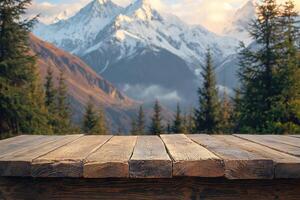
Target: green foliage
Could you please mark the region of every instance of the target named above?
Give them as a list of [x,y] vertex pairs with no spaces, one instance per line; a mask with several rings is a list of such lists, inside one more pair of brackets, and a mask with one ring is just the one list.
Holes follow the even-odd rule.
[[71,114],[69,102],[68,103],[67,87],[65,83],[65,79],[63,73],[64,72],[61,72],[58,81],[57,96],[56,109],[55,107],[56,117],[57,123],[55,129],[54,128],[55,133],[64,134],[70,133],[70,132],[72,128],[70,117]]
[[162,120],[161,113],[162,109],[158,101],[156,101],[154,107],[153,111],[154,111],[151,122],[151,126],[150,127],[149,132],[154,135],[158,135],[162,133],[163,133],[164,129],[163,125],[162,124]]
[[196,132],[196,125],[195,121],[196,121],[194,116],[195,110],[193,109],[191,109],[187,114],[185,117],[184,128],[185,126],[185,133],[192,134]]
[[230,120],[232,124],[232,130],[230,130],[234,133],[239,133],[241,129],[240,123],[241,113],[240,113],[242,109],[241,106],[242,106],[241,101],[241,94],[240,90],[236,90],[235,93],[235,97],[233,99],[233,103],[232,114]]
[[103,109],[101,106],[98,110],[98,112],[96,112],[93,105],[92,100],[90,100],[87,105],[86,108],[86,110],[83,121],[83,125],[82,130],[83,130],[85,134],[98,135],[105,135],[109,133],[107,126],[105,114]]
[[299,46],[297,46],[297,40],[300,40],[300,36],[299,27],[296,23],[296,18],[298,15],[295,10],[295,6],[292,0],[288,0],[283,7],[279,17],[279,21],[281,30],[281,39],[278,45],[279,53],[279,58],[277,62],[277,66],[278,68],[277,73],[274,74],[275,84],[278,85],[278,90],[277,94],[273,99],[274,103],[270,112],[272,117],[273,123],[271,124],[271,128],[274,129],[274,133],[300,133],[300,67]]
[[220,118],[221,116],[220,123],[220,132],[224,134],[227,134],[232,133],[233,125],[232,120],[233,110],[232,103],[229,98],[226,92],[224,92],[223,97],[221,103],[221,111]]
[[143,109],[142,105],[141,107],[140,105],[137,121],[137,130],[138,134],[142,134],[141,135],[145,134],[145,126],[146,128],[145,123],[146,123],[145,119],[145,115]]
[[172,132],[175,133],[183,133],[185,132],[184,128],[185,128],[183,123],[184,119],[182,116],[180,106],[178,102],[177,107],[177,108],[172,127]]
[[99,135],[105,135],[109,134],[109,130],[108,130],[106,118],[104,109],[101,106],[98,110],[98,116],[96,125],[94,129],[93,128],[93,133]]
[[97,121],[97,115],[94,109],[94,107],[91,101],[87,104],[83,122],[83,126],[82,128],[84,133],[88,134],[92,134],[93,132],[94,127],[96,127]]
[[55,88],[53,78],[54,78],[52,69],[49,67],[47,70],[47,74],[45,78],[45,82],[44,86],[45,90],[45,104],[48,108],[51,113],[52,108],[53,110],[55,109],[56,99],[57,92]]
[[132,119],[131,124],[131,132],[130,130],[131,135],[138,135],[139,134],[137,128],[137,124],[135,119]]
[[210,50],[208,50],[207,55],[206,61],[206,65],[203,69],[203,71],[201,74],[204,82],[202,87],[198,90],[199,96],[199,108],[195,112],[195,116],[196,132],[215,133],[219,132],[220,120],[220,104],[218,96],[218,92],[217,90],[215,77]]
[[26,9],[30,4],[31,0],[21,0],[17,1],[13,0],[0,1],[0,114],[0,133],[21,134],[19,133],[34,134],[51,134],[52,132],[51,128],[48,123],[48,115],[46,107],[44,105],[44,95],[38,75],[38,70],[36,66],[36,61],[35,57],[30,55],[29,51],[30,51],[28,42],[30,30],[36,19],[30,20],[22,20],[21,16],[25,13]]
[[137,117],[132,119],[131,126],[131,131],[130,131],[132,135],[144,135],[145,133],[145,115],[143,109],[142,105],[141,107],[140,105]]
[[53,130],[55,134],[70,134],[78,131],[75,130],[71,123],[71,115],[70,106],[68,101],[67,88],[63,74],[63,72],[61,72],[59,77],[58,80],[58,86],[59,87],[55,88],[53,79],[54,79],[53,71],[49,68],[48,67],[46,78],[45,85],[44,83],[46,97],[45,95],[45,104],[48,109],[49,115],[49,124],[51,125]]
[[166,128],[166,132],[169,134],[172,134],[172,128],[170,122],[168,121]]
[[296,12],[294,12],[294,7],[292,1],[288,1],[283,9],[277,4],[275,0],[264,0],[258,7],[258,19],[251,24],[250,34],[255,41],[258,48],[254,50],[250,48],[242,47],[240,63],[241,64],[240,77],[242,85],[241,90],[241,97],[239,109],[239,126],[241,132],[270,133],[286,133],[299,130],[300,121],[299,108],[299,77],[299,47],[295,46],[300,33],[295,22]]

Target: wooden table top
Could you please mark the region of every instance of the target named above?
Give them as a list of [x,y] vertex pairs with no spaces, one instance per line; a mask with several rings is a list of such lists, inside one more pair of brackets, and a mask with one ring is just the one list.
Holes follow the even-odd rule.
[[22,135],[0,141],[0,176],[35,177],[91,178],[161,178],[184,177],[209,177],[213,178],[222,177],[229,179],[300,179],[300,136],[294,135],[211,135],[199,134],[191,135],[177,134],[175,135],[145,136],[93,136],[77,135],[55,136],[29,135]]

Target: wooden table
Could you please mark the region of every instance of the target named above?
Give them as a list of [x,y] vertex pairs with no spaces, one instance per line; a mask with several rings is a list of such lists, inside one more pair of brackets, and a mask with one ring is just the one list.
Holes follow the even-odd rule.
[[152,199],[240,199],[300,199],[300,137],[296,135],[283,136],[273,135],[209,135],[201,134],[190,135],[179,134],[175,135],[145,136],[95,136],[73,135],[59,136],[23,135],[0,141],[0,199]]

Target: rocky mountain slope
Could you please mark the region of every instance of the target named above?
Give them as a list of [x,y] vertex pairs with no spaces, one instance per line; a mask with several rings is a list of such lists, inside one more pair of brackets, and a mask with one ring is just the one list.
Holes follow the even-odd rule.
[[108,119],[113,131],[115,131],[120,127],[124,127],[124,131],[130,127],[131,117],[132,112],[138,105],[137,103],[119,91],[114,86],[92,70],[90,67],[77,57],[65,52],[50,44],[39,39],[31,34],[30,40],[31,48],[34,54],[37,55],[38,63],[42,77],[45,77],[48,68],[50,67],[54,72],[54,76],[58,77],[61,70],[64,74],[68,88],[68,94],[70,98],[72,112],[74,117],[73,121],[79,125],[85,109],[83,109],[91,96],[96,106],[104,106]]

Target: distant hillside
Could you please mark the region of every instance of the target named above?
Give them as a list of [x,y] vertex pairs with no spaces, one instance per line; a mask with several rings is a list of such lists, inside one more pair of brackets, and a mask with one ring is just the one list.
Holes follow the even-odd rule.
[[130,115],[138,105],[137,103],[116,89],[112,84],[105,80],[81,60],[77,57],[65,52],[46,42],[42,41],[31,34],[30,39],[31,47],[33,51],[38,57],[38,64],[40,67],[42,77],[45,77],[48,67],[52,68],[54,72],[54,76],[57,77],[62,70],[65,76],[73,114],[73,120],[78,126],[81,121],[85,106],[90,96],[94,99],[95,105],[104,105],[108,119],[112,127],[112,131],[116,131],[121,126],[124,131],[128,130],[131,119]]

